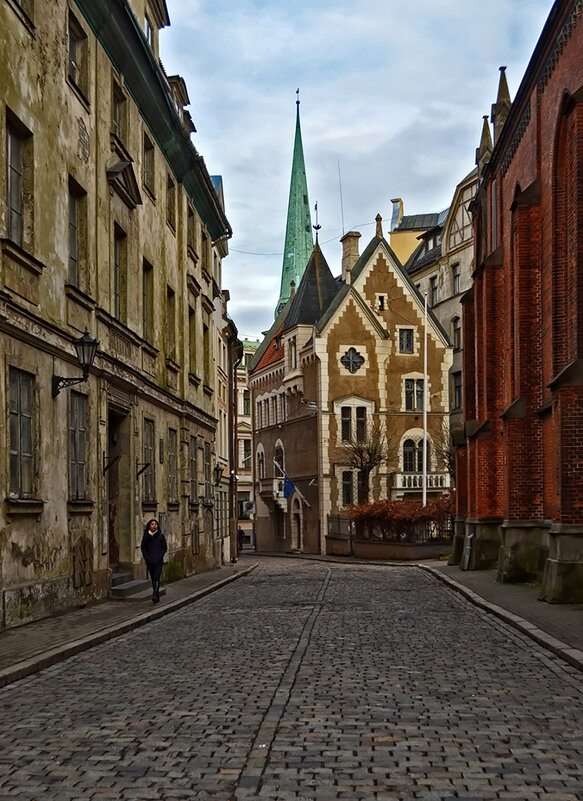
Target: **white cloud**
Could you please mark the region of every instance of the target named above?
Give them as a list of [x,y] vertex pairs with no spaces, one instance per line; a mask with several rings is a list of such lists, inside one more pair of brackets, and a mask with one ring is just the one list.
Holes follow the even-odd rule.
[[506,65],[511,94],[516,91],[553,0],[489,0],[488,5],[459,0],[402,2],[395,0],[356,0],[279,2],[275,0],[166,0],[173,27],[161,31],[162,59],[169,74],[180,73],[186,81],[197,131],[193,138],[211,173],[223,175],[227,215],[235,232],[224,265],[224,282],[232,297],[228,308],[242,336],[255,336],[270,326],[278,297],[295,122],[295,89],[300,86],[302,131],[311,206],[318,199],[323,249],[332,271],[339,272],[340,248],[337,241],[342,232],[338,163],[341,169],[345,229],[361,225],[363,246],[374,231],[374,217],[379,210],[388,225],[391,197],[403,197],[407,214],[438,210],[448,205],[457,182],[472,169],[484,114],[488,114],[496,95],[499,65]]

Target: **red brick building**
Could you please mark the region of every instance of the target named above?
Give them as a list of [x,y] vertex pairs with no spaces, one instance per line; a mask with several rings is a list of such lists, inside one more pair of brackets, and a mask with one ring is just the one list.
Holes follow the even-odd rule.
[[463,302],[465,445],[458,450],[458,519],[457,554],[471,569],[496,565],[500,581],[542,580],[541,598],[548,601],[583,602],[583,3],[579,0],[557,0],[549,16],[514,101],[510,102],[503,69],[498,98],[492,108],[493,144],[486,119],[477,158],[481,183],[474,205],[475,233],[475,284]]

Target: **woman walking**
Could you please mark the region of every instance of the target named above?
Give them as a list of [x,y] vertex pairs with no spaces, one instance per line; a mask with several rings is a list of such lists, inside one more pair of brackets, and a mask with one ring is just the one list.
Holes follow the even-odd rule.
[[155,604],[159,602],[159,591],[160,577],[163,565],[164,557],[167,550],[167,545],[166,540],[160,529],[158,521],[154,518],[147,522],[141,544],[141,551],[147,566],[147,571],[151,578],[153,591],[152,600]]

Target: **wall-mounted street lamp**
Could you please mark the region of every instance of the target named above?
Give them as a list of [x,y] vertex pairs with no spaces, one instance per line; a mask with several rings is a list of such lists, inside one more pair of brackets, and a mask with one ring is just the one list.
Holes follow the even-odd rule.
[[52,397],[56,398],[61,389],[79,383],[88,381],[89,371],[93,363],[98,345],[98,341],[90,337],[89,333],[86,329],[82,337],[73,341],[77,356],[78,361],[83,371],[83,376],[76,378],[66,378],[54,375],[52,377]]
[[308,411],[318,411],[318,406],[316,402],[312,400],[304,399],[306,398],[301,398],[299,402],[305,405],[306,405]]
[[217,463],[213,470],[214,475],[215,479],[215,486],[219,487],[223,474],[224,470],[222,466],[221,465]]

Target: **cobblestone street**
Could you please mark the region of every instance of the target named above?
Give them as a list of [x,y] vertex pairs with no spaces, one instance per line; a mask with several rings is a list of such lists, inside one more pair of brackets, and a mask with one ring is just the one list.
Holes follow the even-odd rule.
[[277,801],[296,799],[486,800],[501,799],[574,801],[583,799],[583,676],[520,633],[482,611],[420,570],[408,567],[347,566],[258,556],[259,570],[188,607],[0,690],[0,799],[28,801],[146,801],[237,800],[255,797]]

